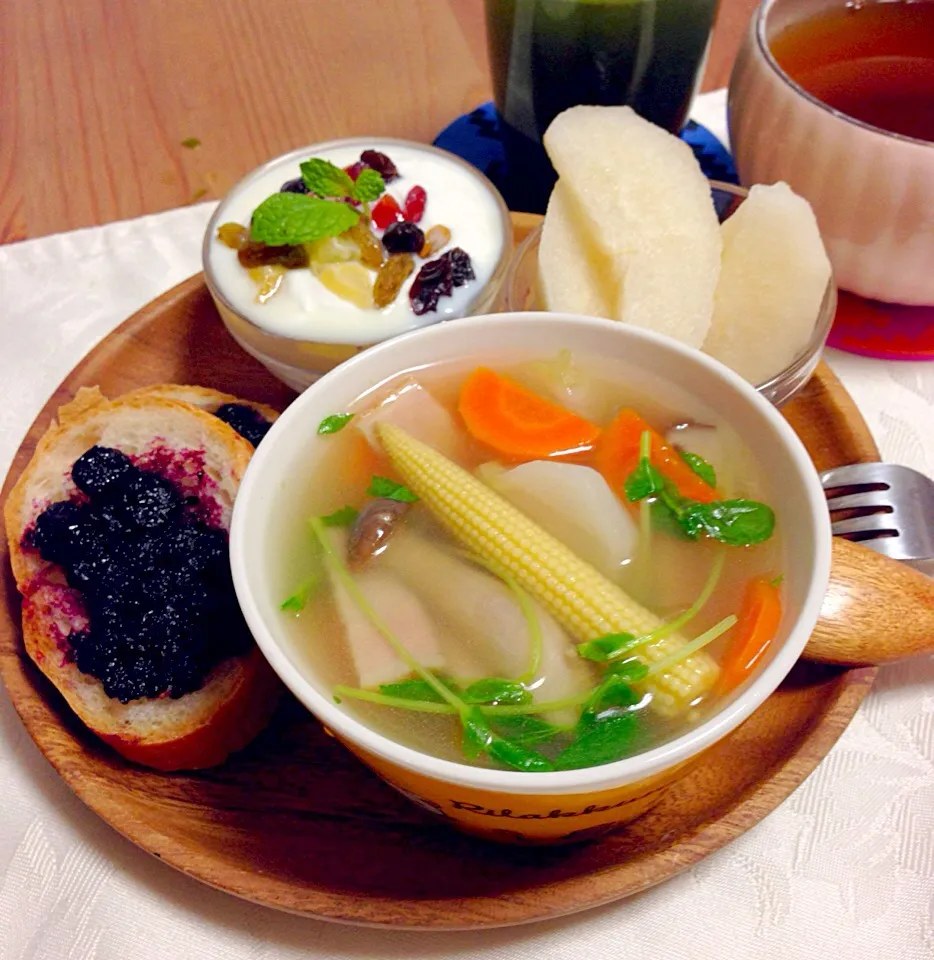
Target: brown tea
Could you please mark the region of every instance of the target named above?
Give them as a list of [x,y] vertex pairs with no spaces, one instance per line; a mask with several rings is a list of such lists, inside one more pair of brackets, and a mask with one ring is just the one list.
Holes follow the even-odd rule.
[[807,92],[828,105],[853,118],[894,133],[934,142],[934,0],[897,0],[893,2],[848,3],[788,27],[770,42],[771,52],[782,69]]

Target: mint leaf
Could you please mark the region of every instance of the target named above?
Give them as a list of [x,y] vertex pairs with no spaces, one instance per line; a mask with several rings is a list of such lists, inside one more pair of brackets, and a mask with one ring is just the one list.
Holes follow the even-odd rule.
[[261,203],[254,211],[251,224],[251,239],[271,246],[303,244],[343,233],[359,221],[359,213],[346,203],[324,200],[306,195],[286,192],[273,194]]
[[677,517],[683,529],[695,539],[702,534],[731,546],[746,546],[756,544],[769,539],[774,531],[775,519],[774,511],[764,503],[742,499],[734,499],[707,503],[688,502]]
[[349,413],[336,414],[325,417],[319,424],[317,430],[318,435],[327,435],[336,433],[342,430],[353,418],[355,414]]
[[309,578],[300,585],[296,591],[280,604],[280,610],[287,612],[298,613],[303,609],[312,593],[320,585],[320,577],[314,576]]
[[419,500],[418,496],[405,485],[384,477],[374,475],[366,492],[370,496],[390,499],[402,502],[413,503]]
[[557,727],[540,718],[529,715],[518,715],[492,718],[493,731],[517,744],[528,745],[552,739],[560,732]]
[[359,514],[357,509],[349,505],[345,505],[332,513],[321,517],[321,522],[328,527],[347,527],[352,525],[356,520]]
[[613,762],[631,754],[634,750],[639,730],[639,723],[634,713],[613,716],[597,721],[559,754],[555,761],[555,768],[559,770],[571,770]]
[[614,634],[608,634],[590,641],[582,643],[577,646],[578,653],[582,658],[596,662],[605,662],[614,658],[634,644],[636,637],[630,633],[622,632]]
[[711,487],[716,487],[716,473],[714,467],[700,455],[679,449],[679,454],[682,459],[696,475]]
[[371,202],[377,200],[385,190],[385,182],[382,176],[375,170],[365,167],[360,172],[351,189],[352,198],[361,202]]
[[647,458],[642,458],[636,468],[625,480],[624,488],[627,499],[631,502],[639,501],[649,496],[662,492],[665,485],[665,478],[656,468],[652,466]]
[[531,693],[523,687],[521,683],[507,679],[490,677],[479,680],[468,686],[462,694],[463,703],[472,704],[495,705],[500,704],[523,704],[531,702],[533,698]]
[[347,198],[353,195],[354,182],[347,172],[330,161],[320,158],[312,158],[300,164],[300,169],[304,183],[311,192],[321,197]]

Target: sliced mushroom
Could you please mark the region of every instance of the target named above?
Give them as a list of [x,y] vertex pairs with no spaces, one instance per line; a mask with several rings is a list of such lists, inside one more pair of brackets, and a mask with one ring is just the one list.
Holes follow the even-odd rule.
[[369,502],[359,515],[353,525],[348,542],[347,558],[350,568],[356,570],[384,551],[390,538],[407,513],[412,504],[387,498],[378,498]]

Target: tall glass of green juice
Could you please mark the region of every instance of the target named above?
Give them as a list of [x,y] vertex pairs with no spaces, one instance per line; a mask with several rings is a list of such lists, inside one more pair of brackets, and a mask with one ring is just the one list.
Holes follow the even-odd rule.
[[717,0],[485,0],[489,49],[496,105],[500,118],[509,167],[507,189],[512,206],[542,213],[554,182],[554,174],[541,145],[541,137],[551,120],[564,109],[577,104],[629,105],[643,117],[673,132],[681,131],[698,82],[716,12]]

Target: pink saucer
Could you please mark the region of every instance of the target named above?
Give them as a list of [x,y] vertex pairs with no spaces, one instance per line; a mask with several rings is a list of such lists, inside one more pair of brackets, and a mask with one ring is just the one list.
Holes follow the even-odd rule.
[[835,319],[827,342],[829,346],[853,353],[877,358],[900,360],[934,360],[934,306],[905,306],[864,299],[848,292],[840,291]]

